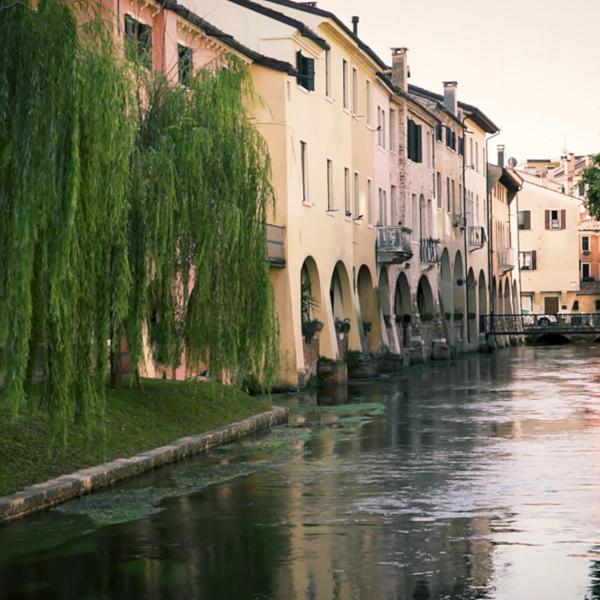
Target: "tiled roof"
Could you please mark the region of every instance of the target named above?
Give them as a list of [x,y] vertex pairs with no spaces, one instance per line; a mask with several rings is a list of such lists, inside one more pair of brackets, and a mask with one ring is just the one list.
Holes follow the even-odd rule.
[[580,223],[578,227],[579,231],[596,231],[600,232],[600,221],[593,219],[588,219]]

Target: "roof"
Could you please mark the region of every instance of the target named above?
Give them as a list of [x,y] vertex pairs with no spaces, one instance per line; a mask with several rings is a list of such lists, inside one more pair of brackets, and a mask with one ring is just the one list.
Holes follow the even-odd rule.
[[600,281],[580,281],[580,288],[576,295],[578,296],[587,295],[600,295]]
[[[478,124],[485,132],[492,134],[498,132],[499,129],[480,109],[473,105],[458,100],[458,106],[466,112],[472,120]],[[443,95],[433,92],[419,86],[409,84],[409,92],[413,93],[417,95],[426,97],[442,105],[444,99]]]
[[423,88],[409,84],[408,89],[410,94],[423,98],[432,103],[440,110],[462,127],[463,125],[462,121],[450,111],[449,111],[443,103],[443,97],[440,95],[429,91]]
[[393,93],[407,100],[415,105],[433,119],[434,121],[439,122],[439,118],[423,104],[419,102],[412,96],[394,84],[388,73],[384,72],[378,72],[377,75]]
[[269,8],[261,4],[248,0],[228,0],[230,2],[249,9],[295,28],[305,37],[313,41],[324,50],[329,50],[330,46],[325,40],[300,21],[282,13]]
[[332,12],[320,9],[310,3],[295,2],[291,0],[265,0],[269,2],[311,14],[321,16],[325,18],[330,19],[336,23],[358,46],[362,50],[383,70],[388,68],[384,61],[345,24]]
[[256,63],[274,70],[285,72],[291,75],[297,76],[297,71],[291,64],[259,53],[247,47],[236,40],[233,36],[222,31],[177,2],[168,0],[162,3],[163,7],[174,12],[190,23],[202,29],[207,36],[217,38],[225,44],[246,56]]

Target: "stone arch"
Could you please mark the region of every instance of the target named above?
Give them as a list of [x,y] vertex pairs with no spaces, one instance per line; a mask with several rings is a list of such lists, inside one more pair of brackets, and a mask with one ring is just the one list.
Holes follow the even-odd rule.
[[512,314],[513,312],[512,304],[511,289],[511,282],[508,278],[505,282],[504,291],[504,306],[505,314]]
[[478,315],[479,313],[477,305],[477,285],[473,269],[470,267],[467,278],[467,297],[466,310],[467,314],[464,317],[468,319],[467,324],[467,331],[468,341],[470,342],[474,340],[477,334],[478,326]]
[[434,301],[431,286],[426,275],[422,275],[419,281],[417,289],[417,307],[421,318],[425,315],[433,316],[434,312]]
[[481,269],[479,274],[478,281],[478,309],[480,315],[484,315],[488,314],[489,310],[488,305],[487,290],[486,279],[485,274],[483,269]]
[[308,255],[303,262],[300,273],[300,291],[301,323],[304,337],[304,328],[307,322],[315,320],[320,320],[325,328],[328,324],[325,308],[321,304],[322,293],[320,277],[317,265],[313,257]]
[[362,265],[359,270],[357,280],[357,288],[360,311],[360,316],[362,324],[362,331],[358,332],[362,335],[364,349],[375,350],[380,346],[379,307],[377,292],[374,287],[370,271],[366,265]]
[[[329,295],[334,327],[337,321],[349,323],[350,329],[344,336],[337,335],[339,356],[343,358],[347,349],[359,349],[360,347],[360,333],[358,332],[357,321],[353,308],[352,288],[346,267],[342,261],[338,261],[335,266],[332,273],[330,282]],[[348,339],[348,344],[347,348],[340,341]]]
[[401,272],[397,280],[394,295],[394,312],[397,316],[412,315],[412,307],[410,287],[408,280],[404,272]]
[[520,314],[521,312],[517,282],[516,280],[513,280],[512,285],[512,303],[513,313]]
[[465,278],[461,252],[457,250],[454,261],[453,278],[453,303],[455,312],[465,312]]
[[388,317],[391,313],[390,298],[389,281],[387,269],[386,267],[382,267],[380,272],[378,285],[380,306],[383,315]]
[[440,297],[442,304],[441,308],[443,313],[453,313],[454,307],[452,277],[453,277],[448,250],[445,248],[442,253],[440,268],[440,281],[439,283]]

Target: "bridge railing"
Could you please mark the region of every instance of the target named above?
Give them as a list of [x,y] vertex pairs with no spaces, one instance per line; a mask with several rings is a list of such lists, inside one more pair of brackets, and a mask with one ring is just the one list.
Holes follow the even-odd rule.
[[536,313],[532,314],[511,314],[481,315],[480,320],[480,331],[497,335],[508,334],[524,334],[529,335],[547,333],[600,333],[600,313],[566,314],[551,314]]

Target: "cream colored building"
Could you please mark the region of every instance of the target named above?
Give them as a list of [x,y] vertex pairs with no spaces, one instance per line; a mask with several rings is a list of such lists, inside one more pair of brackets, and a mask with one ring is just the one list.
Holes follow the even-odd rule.
[[518,202],[519,218],[519,258],[521,269],[521,303],[524,311],[541,314],[571,313],[573,309],[579,287],[579,277],[578,228],[580,200],[540,184],[537,177],[523,172],[519,172],[523,182]]

